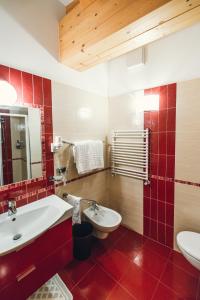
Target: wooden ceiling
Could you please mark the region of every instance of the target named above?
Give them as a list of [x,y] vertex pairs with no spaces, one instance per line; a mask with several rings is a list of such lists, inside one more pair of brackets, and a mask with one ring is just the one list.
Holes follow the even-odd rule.
[[76,70],[82,71],[131,51],[184,28],[192,25],[200,20],[200,0],[101,0],[75,0],[66,7],[66,14],[60,22],[59,28],[60,40],[60,58],[62,63]]

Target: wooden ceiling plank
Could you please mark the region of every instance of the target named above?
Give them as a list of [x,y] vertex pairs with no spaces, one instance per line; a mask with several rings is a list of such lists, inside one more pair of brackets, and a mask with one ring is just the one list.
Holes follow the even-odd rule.
[[123,0],[79,0],[80,3],[82,1],[82,9],[79,3],[60,21],[60,53],[61,61],[67,65],[79,70],[84,70],[97,64],[114,58],[156,40],[169,34],[190,26],[200,20],[199,14],[200,0]]
[[80,0],[73,0],[71,3],[66,6],[66,14],[67,14],[72,10],[76,7],[75,6],[79,5],[80,4]]
[[[149,14],[138,20],[132,24],[126,27],[112,35],[112,36],[100,41],[101,42],[94,44],[93,42],[91,47],[85,48],[85,52],[80,52],[80,51],[76,54],[72,56],[70,52],[69,58],[71,65],[79,61],[89,66],[91,58],[91,56],[94,61],[93,56],[99,57],[100,54],[110,50],[131,39],[145,32],[146,31],[151,29],[187,11],[192,9],[198,5],[200,5],[200,0],[193,0],[192,2],[193,6],[189,6],[185,1],[175,0],[168,3]],[[66,57],[67,60],[67,54]]]
[[144,46],[157,40],[167,36],[170,34],[191,26],[200,21],[200,6],[199,6],[189,11],[154,28],[142,34],[115,48],[110,50],[110,52],[107,52],[101,55],[95,60],[91,60],[89,65],[82,63],[71,65],[71,67],[77,70],[82,71],[86,70],[96,65],[97,64],[105,62],[105,60],[113,59],[138,48]]
[[[134,0],[111,0],[107,1],[103,0],[97,0],[81,14],[81,16],[76,17],[76,21],[71,19],[67,16],[60,22],[61,56],[62,58],[62,49],[65,48],[65,53],[69,52],[69,53],[77,51],[77,52],[81,51],[83,44],[85,47],[97,42],[101,39],[103,39],[109,36],[119,30],[135,21],[141,17],[154,10],[171,0],[158,0],[154,1],[138,0],[132,1]],[[104,26],[100,26],[102,23]]]
[[159,8],[148,15],[131,24],[119,31],[115,33],[111,36],[95,44],[90,48],[85,47],[85,54],[93,55],[93,53],[100,53],[103,47],[104,51],[106,51],[140,34],[155,27],[159,24],[163,23],[194,8],[200,5],[200,0],[194,0],[192,6],[189,6],[188,2],[182,0],[180,6],[180,0],[176,0],[169,3],[160,8]]
[[[81,33],[81,38],[89,32],[93,31],[97,28],[109,18],[110,18],[116,13],[121,10],[126,6],[131,4],[132,0],[116,0],[115,2],[111,1],[104,0],[100,0],[94,2],[90,7],[81,14],[76,16],[73,20],[69,19],[67,15],[60,23],[60,39],[65,40],[71,47],[70,40],[77,40],[77,36],[80,40],[80,31]],[[78,42],[81,43],[83,42]]]

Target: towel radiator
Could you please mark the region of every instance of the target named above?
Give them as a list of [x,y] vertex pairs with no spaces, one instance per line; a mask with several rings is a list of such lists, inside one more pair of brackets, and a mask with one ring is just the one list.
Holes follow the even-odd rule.
[[144,184],[149,184],[149,140],[150,132],[149,128],[144,130],[119,130],[113,131],[112,137],[111,154],[111,167],[113,175],[122,175],[142,180],[144,181]]

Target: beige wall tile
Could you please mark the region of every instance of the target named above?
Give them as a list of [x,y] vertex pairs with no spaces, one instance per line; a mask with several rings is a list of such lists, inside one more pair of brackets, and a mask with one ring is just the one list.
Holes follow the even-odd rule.
[[[108,103],[107,98],[103,97],[69,86],[60,83],[52,82],[53,108],[53,129],[54,135],[62,136],[62,138],[73,142],[74,141],[86,139],[99,139],[105,142],[105,165],[107,165],[107,157],[106,153],[107,143],[107,134],[108,128],[107,124],[108,116]],[[55,164],[55,168],[69,166],[69,170],[67,179],[71,179],[78,176],[74,162],[72,152],[65,145],[55,156],[54,162]]]
[[176,234],[181,231],[185,230],[189,230],[197,232],[200,232],[200,188],[194,186],[177,183],[175,183],[175,212],[174,219],[175,221],[174,228],[175,248],[177,248],[176,241]]
[[138,93],[133,93],[125,94],[120,96],[109,98],[109,104],[108,108],[109,114],[108,113],[109,118],[108,123],[109,121],[109,136],[111,135],[111,131],[114,130],[128,130],[132,129],[135,130],[139,129],[143,129],[144,119],[144,115],[142,111],[140,109],[140,98],[142,94],[143,96],[143,92],[136,92]]
[[122,223],[129,228],[138,232],[139,233],[143,234],[143,182],[135,179],[123,176],[110,176],[110,207],[118,211],[122,216]]
[[[66,86],[57,83],[53,83],[53,113],[54,135],[59,135],[69,140],[74,140],[92,138],[105,139],[109,130],[109,135],[113,129],[139,129],[143,128],[143,113],[138,110],[138,97],[134,94],[129,94],[115,98],[109,99],[109,116],[108,118],[107,99]],[[96,174],[70,183],[57,189],[56,193],[62,197],[63,192],[69,193],[86,198],[93,199],[104,205],[112,208],[121,213],[123,220],[123,224],[139,233],[143,233],[143,182],[126,177],[121,176],[111,177],[109,171]],[[66,158],[68,154],[68,148],[63,148],[55,157],[55,165],[62,164],[67,164]],[[81,119],[79,112],[83,108],[90,108],[91,114],[88,119]],[[78,177],[72,161],[71,160],[70,173],[69,178]],[[109,120],[109,129],[108,131],[107,120]]]
[[200,182],[200,140],[199,136],[200,128],[200,79],[193,80],[181,82],[177,84],[177,98],[176,121],[176,154],[175,173],[175,177],[182,180],[196,182]]
[[[122,216],[122,220],[123,224],[139,233],[143,234],[143,182],[132,178],[118,175],[114,177],[110,176],[110,207],[118,211]],[[134,130],[143,129],[144,119],[144,114],[141,109],[141,105],[140,101],[143,94],[143,92],[137,92],[135,93],[131,93],[115,97],[109,98],[109,139],[110,139],[112,131],[117,129],[128,130],[132,129]]]
[[[82,197],[83,198],[92,199],[105,206],[109,206],[109,194],[108,179],[107,181],[109,171],[104,171],[75,181],[74,181],[64,186],[57,188],[56,193],[58,196],[62,198],[63,193],[68,193],[73,195]],[[85,205],[82,206],[85,207]]]
[[76,88],[59,83],[53,82],[52,85],[53,111],[53,129],[54,135],[59,135],[68,140],[97,139],[105,140],[106,136],[107,136],[108,102],[106,97],[102,97]]

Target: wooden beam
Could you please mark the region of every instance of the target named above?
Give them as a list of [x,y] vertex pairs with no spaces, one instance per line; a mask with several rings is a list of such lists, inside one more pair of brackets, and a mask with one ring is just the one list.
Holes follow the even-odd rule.
[[71,67],[77,70],[82,71],[86,70],[98,64],[118,57],[124,54],[146,45],[150,43],[165,37],[180,30],[187,28],[200,21],[200,6],[194,9],[187,12],[156,27],[124,43],[108,51],[101,54],[97,57],[86,62],[78,63],[80,64],[71,65]]
[[87,7],[93,2],[95,1],[93,0],[80,0],[80,6],[81,4],[82,8],[86,8]]
[[77,6],[80,2],[80,0],[73,0],[71,3],[66,6],[66,14],[67,14],[72,10],[73,10],[75,6]]
[[60,21],[60,34],[61,60],[63,53],[65,57],[70,56],[85,50],[85,48],[95,44],[96,43],[129,25],[140,18],[156,9],[169,1],[170,0],[156,0],[152,1],[148,0],[108,0],[96,0],[86,9],[80,14],[78,12],[78,6]]
[[[173,1],[161,0],[150,1],[144,0],[115,0],[94,0],[92,2],[82,11],[78,17],[74,18],[74,13],[77,13],[77,5],[72,11],[60,21],[60,51],[61,61],[67,65],[79,70],[86,69],[94,65],[116,57],[159,38],[166,35],[191,25],[200,19],[198,13],[185,14],[200,6],[200,0],[171,0]],[[183,14],[187,21],[182,22],[182,18],[180,18]],[[138,42],[139,39],[144,42]],[[149,32],[153,33],[150,36]],[[77,18],[79,21],[77,25]]]

